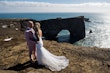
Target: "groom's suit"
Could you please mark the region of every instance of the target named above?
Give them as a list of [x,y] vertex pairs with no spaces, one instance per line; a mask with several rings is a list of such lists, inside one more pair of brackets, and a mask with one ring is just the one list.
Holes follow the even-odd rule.
[[28,26],[25,32],[25,36],[29,50],[29,56],[31,60],[31,58],[32,52],[35,51],[36,40],[34,36],[35,34],[35,30],[34,32],[33,28],[30,28]]

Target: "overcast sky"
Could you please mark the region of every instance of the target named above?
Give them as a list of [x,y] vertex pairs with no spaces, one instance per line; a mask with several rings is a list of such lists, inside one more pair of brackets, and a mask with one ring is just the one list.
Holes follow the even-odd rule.
[[92,1],[88,0],[0,0],[0,13],[23,13],[28,12],[26,13],[32,12],[30,13],[34,12],[32,13],[41,12],[90,12],[105,13],[110,13],[110,0],[90,0]]

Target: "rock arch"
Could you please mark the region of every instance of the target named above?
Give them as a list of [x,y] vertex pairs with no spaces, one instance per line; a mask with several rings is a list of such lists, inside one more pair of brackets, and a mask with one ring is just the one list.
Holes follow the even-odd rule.
[[40,21],[42,30],[43,32],[43,36],[47,37],[45,38],[51,40],[56,39],[57,34],[62,30],[68,30],[70,33],[70,43],[73,43],[79,40],[84,38],[85,36],[85,28],[84,17],[82,16],[79,17],[71,18],[60,19],[62,18],[58,19],[54,19],[44,20]]
[[[37,22],[40,22],[42,31],[43,31],[43,35],[46,39],[51,40],[56,40],[56,37],[61,30],[68,30],[70,33],[70,41],[68,42],[73,43],[79,40],[84,38],[85,36],[85,29],[84,16],[78,16],[80,17],[68,18],[63,19],[61,18],[51,19],[39,21]],[[24,20],[20,21],[21,25],[21,30],[23,31],[26,27],[26,22],[30,20],[34,22],[34,23],[38,21],[31,19],[26,19],[28,20]]]

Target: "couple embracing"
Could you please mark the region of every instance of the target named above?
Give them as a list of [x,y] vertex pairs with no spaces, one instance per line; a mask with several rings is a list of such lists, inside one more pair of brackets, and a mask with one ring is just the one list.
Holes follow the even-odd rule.
[[[28,21],[27,26],[25,33],[25,35],[27,43],[29,50],[29,55],[31,62],[32,60],[32,63],[35,58],[37,60],[39,65],[43,65],[47,68],[48,68],[52,71],[59,71],[67,67],[69,63],[69,60],[64,56],[57,56],[51,53],[46,49],[43,47],[42,32],[42,30],[40,28],[40,23],[38,22],[37,21],[34,26],[34,23],[32,21]],[[33,54],[34,56],[35,57],[32,56]]]

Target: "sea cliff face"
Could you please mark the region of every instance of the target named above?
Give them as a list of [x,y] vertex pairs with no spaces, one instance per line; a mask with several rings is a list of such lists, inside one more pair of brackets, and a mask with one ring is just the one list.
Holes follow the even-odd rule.
[[[0,31],[1,31],[0,35],[11,34],[11,35],[15,34],[17,35],[18,33],[14,31],[16,31],[20,30],[24,32],[27,26],[27,22],[29,21],[33,21],[34,25],[36,21],[37,22],[40,22],[43,35],[44,38],[45,36],[45,39],[50,40],[57,40],[57,37],[60,31],[64,30],[68,30],[70,32],[70,36],[68,41],[71,43],[73,43],[82,39],[85,37],[85,29],[84,16],[78,16],[80,17],[67,18],[61,19],[63,18],[50,19],[38,21],[33,19],[0,19],[0,29],[1,27]],[[9,31],[7,32],[3,32],[4,30]]]
[[[20,31],[20,27],[14,25],[17,25],[15,21],[11,20],[10,24],[8,21],[0,20],[0,69],[0,73],[59,73],[59,72],[53,72],[43,66],[37,64],[37,62],[36,62],[33,64],[32,65],[29,61],[28,51],[28,48],[25,41],[23,32]],[[44,42],[44,47],[52,53],[56,55],[61,56],[61,55],[65,56],[69,59],[69,63],[68,67],[60,71],[60,72],[61,73],[110,73],[110,48],[106,49],[104,48],[90,47],[76,46],[72,44],[66,43],[59,43],[55,41],[43,40]],[[9,41],[3,41],[3,40],[8,37],[13,37],[13,39]],[[9,28],[7,28],[1,27],[1,26],[5,24],[7,26],[4,26]],[[15,29],[18,28],[18,30]]]
[[[58,33],[63,30],[68,30],[70,34],[70,37],[68,41],[71,43],[73,43],[82,39],[85,37],[85,27],[84,16],[80,16],[78,17],[66,18],[62,18],[50,19],[38,21],[30,19],[32,21],[35,23],[36,22],[40,22],[42,31],[43,31],[43,36],[46,38],[44,39],[51,40],[56,40],[57,38]],[[30,20],[29,19],[27,20],[22,20],[20,21],[21,27],[22,30],[26,28],[27,24],[25,23]]]

